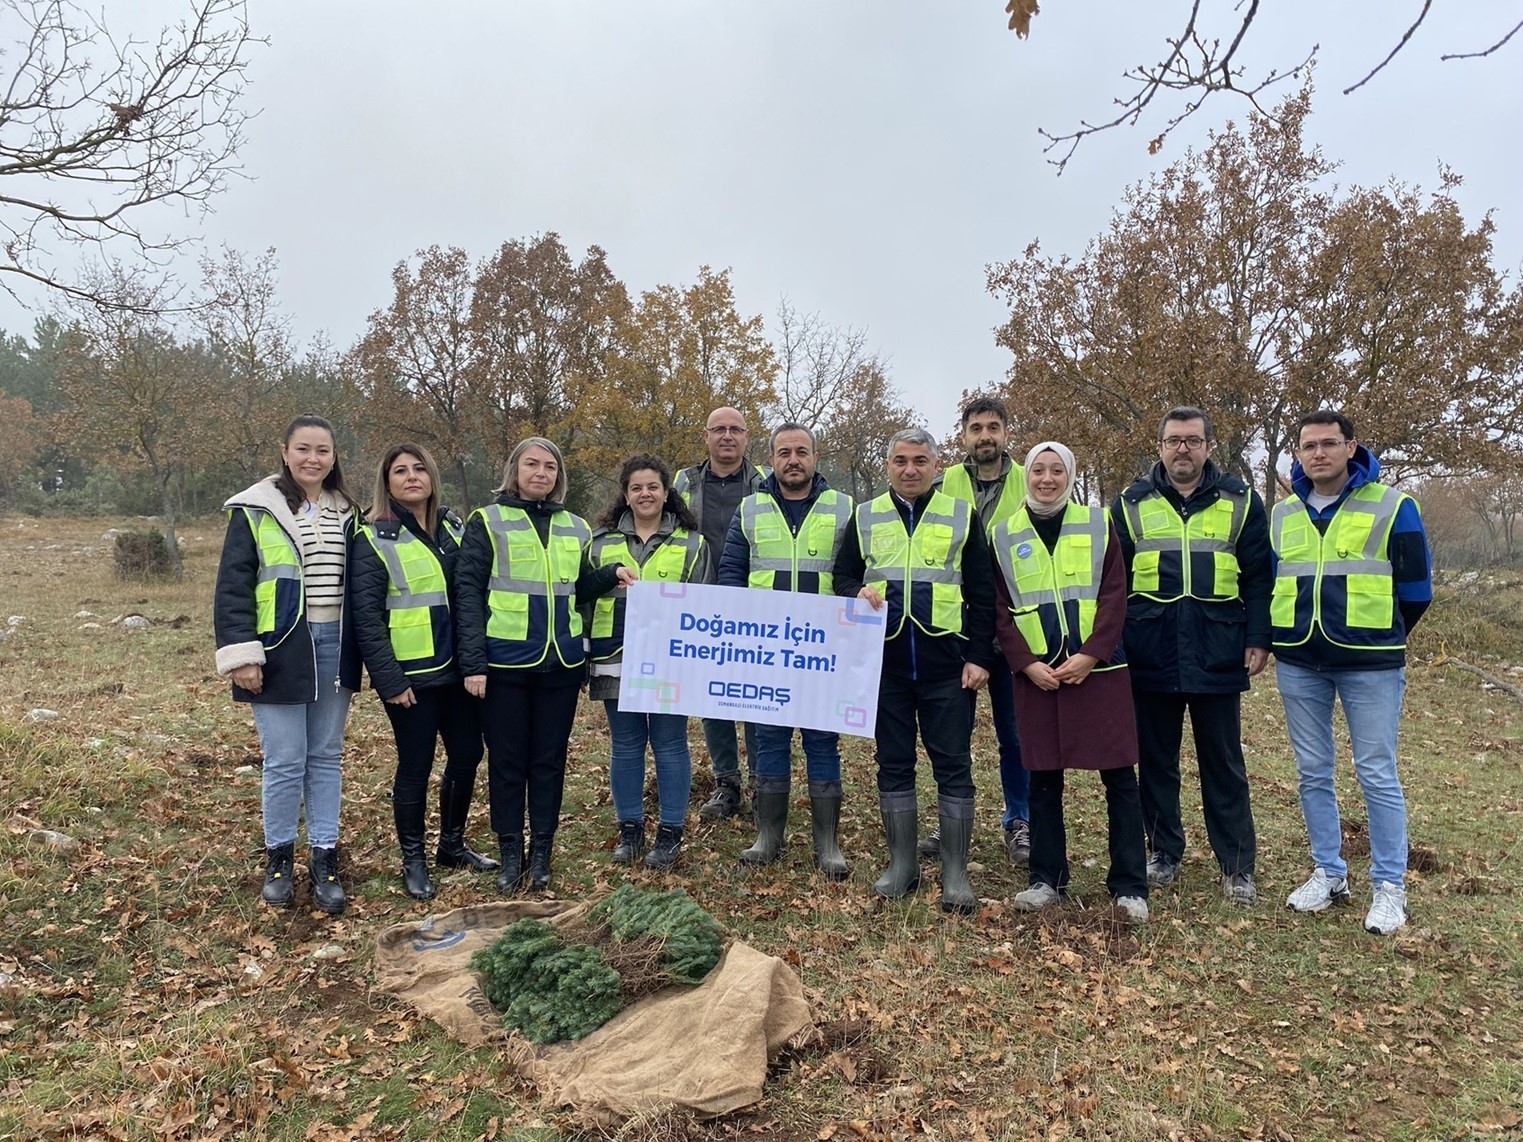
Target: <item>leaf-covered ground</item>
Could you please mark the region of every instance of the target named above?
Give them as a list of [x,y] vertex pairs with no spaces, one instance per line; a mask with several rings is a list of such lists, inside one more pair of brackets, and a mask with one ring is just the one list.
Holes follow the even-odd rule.
[[[844,846],[855,867],[844,885],[826,883],[809,867],[806,801],[795,804],[786,859],[762,873],[740,873],[734,856],[753,839],[744,824],[691,825],[678,874],[633,873],[646,884],[684,886],[734,934],[791,962],[802,978],[824,1032],[813,1046],[781,1057],[759,1106],[702,1125],[666,1115],[626,1126],[628,1138],[1169,1138],[1464,1137],[1516,1131],[1523,1122],[1523,931],[1520,915],[1523,705],[1465,672],[1418,663],[1411,668],[1402,753],[1414,851],[1410,925],[1392,940],[1361,931],[1368,886],[1356,855],[1356,906],[1296,917],[1281,902],[1308,871],[1293,769],[1270,679],[1246,700],[1244,719],[1260,838],[1260,907],[1244,911],[1222,904],[1196,807],[1185,816],[1192,846],[1177,887],[1153,895],[1153,922],[1135,931],[1113,921],[1104,896],[1104,814],[1098,781],[1072,781],[1068,801],[1077,898],[1062,910],[1031,919],[1008,907],[1025,878],[1003,858],[986,702],[975,744],[980,792],[974,880],[985,904],[973,918],[948,918],[935,907],[934,877],[913,903],[882,905],[867,892],[881,855],[869,746],[848,738]],[[374,935],[425,910],[401,893],[386,797],[394,755],[376,696],[360,695],[350,724],[343,831],[351,909],[341,919],[261,907],[258,750],[250,719],[212,672],[209,601],[221,528],[213,520],[187,529],[187,581],[169,586],[116,582],[102,531],[114,521],[0,519],[0,621],[20,615],[0,649],[0,1137],[555,1138],[585,1135],[565,1109],[543,1105],[492,1049],[467,1050],[370,983]],[[554,883],[564,897],[599,894],[625,876],[606,861],[613,839],[602,712],[585,708],[574,742]],[[1414,647],[1418,657],[1446,649],[1516,684],[1507,667],[1523,660],[1523,592],[1480,582],[1440,601]],[[488,897],[489,878],[441,872],[437,911]],[[1340,774],[1351,854],[1362,847],[1362,805],[1346,762]],[[700,735],[695,734],[696,805],[709,789]],[[472,839],[487,845],[484,803],[473,814]],[[151,620],[142,630],[110,621],[134,612]],[[37,830],[62,833],[78,846],[49,844]]]

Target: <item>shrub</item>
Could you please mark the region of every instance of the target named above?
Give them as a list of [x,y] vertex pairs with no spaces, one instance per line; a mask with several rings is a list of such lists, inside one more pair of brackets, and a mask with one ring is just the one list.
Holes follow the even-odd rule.
[[116,535],[114,543],[114,561],[118,576],[122,578],[143,578],[166,577],[174,573],[164,531],[152,528],[123,530]]
[[495,942],[471,956],[470,967],[482,975],[484,991],[492,1005],[504,1013],[504,1023],[537,1043],[586,1037],[618,1012],[623,1004],[619,977],[596,948],[581,944],[565,944],[550,924],[526,918],[509,926]]

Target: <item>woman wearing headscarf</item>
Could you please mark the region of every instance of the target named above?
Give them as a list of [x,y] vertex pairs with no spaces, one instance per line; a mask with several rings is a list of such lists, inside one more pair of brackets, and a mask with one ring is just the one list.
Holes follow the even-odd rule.
[[[592,607],[589,630],[591,660],[589,698],[604,701],[610,735],[610,788],[620,836],[611,858],[613,863],[627,865],[643,857],[647,868],[667,869],[679,860],[692,782],[686,714],[620,711],[626,590],[618,589],[598,599]],[[712,559],[693,511],[673,488],[670,470],[664,461],[650,454],[637,454],[626,459],[619,474],[619,493],[602,516],[592,542],[590,559],[596,567],[616,562],[639,567],[642,579],[669,583],[712,582]],[[644,800],[646,745],[653,754],[659,801],[659,818],[653,847],[647,853]]]
[[425,902],[435,895],[425,855],[425,804],[437,743],[442,740],[447,761],[440,787],[440,833],[435,859],[439,867],[492,871],[498,863],[471,850],[465,842],[465,829],[483,746],[479,703],[465,692],[456,659],[454,621],[450,593],[464,523],[440,502],[438,465],[420,444],[402,443],[392,446],[381,459],[368,518],[351,545],[349,587],[354,629],[371,682],[384,704],[398,751],[392,798],[404,888],[411,897]]
[[1015,907],[1032,912],[1061,900],[1070,880],[1062,802],[1066,769],[1099,770],[1108,809],[1110,868],[1106,884],[1117,906],[1135,923],[1148,917],[1145,840],[1136,771],[1137,753],[1131,690],[1120,640],[1128,604],[1126,574],[1117,539],[1104,510],[1071,500],[1076,463],[1069,447],[1049,440],[1031,449],[1025,461],[1026,495],[1019,510],[992,531],[991,545],[999,572],[996,584],[996,634],[1012,671],[1016,712],[1025,767],[1030,771],[1031,839],[1030,886],[1014,898]]
[[595,568],[589,560],[591,528],[563,505],[568,483],[560,448],[544,437],[528,437],[510,454],[495,502],[472,513],[467,522],[457,565],[458,654],[467,692],[482,700],[492,827],[498,835],[501,865],[496,883],[499,891],[515,891],[524,875],[524,823],[526,802],[530,829],[529,886],[538,891],[550,886],[552,848],[562,803],[568,746],[581,685],[586,677],[583,621],[577,607],[638,579],[638,570],[615,563]]

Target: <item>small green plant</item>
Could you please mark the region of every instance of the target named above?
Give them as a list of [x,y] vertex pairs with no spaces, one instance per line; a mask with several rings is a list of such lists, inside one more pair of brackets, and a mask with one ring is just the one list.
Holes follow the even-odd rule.
[[583,1038],[611,1018],[623,1006],[619,975],[596,948],[585,944],[565,944],[552,926],[542,921],[524,919],[509,926],[495,942],[471,956],[470,967],[482,975],[484,991],[492,1005],[504,1014],[504,1023],[537,1043]]
[[164,531],[152,528],[122,530],[114,539],[114,561],[118,577],[130,579],[169,577],[174,573]]
[[606,925],[615,944],[634,944],[654,941],[660,948],[660,965],[668,983],[699,984],[717,962],[723,948],[718,922],[680,888],[662,892],[637,888],[626,881],[590,911],[588,921],[595,925]]

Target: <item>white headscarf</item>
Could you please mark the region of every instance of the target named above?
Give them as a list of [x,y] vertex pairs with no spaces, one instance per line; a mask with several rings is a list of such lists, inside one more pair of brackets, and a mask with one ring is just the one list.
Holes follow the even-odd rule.
[[1045,441],[1038,444],[1027,453],[1024,466],[1028,470],[1039,454],[1045,451],[1052,451],[1062,460],[1067,474],[1067,485],[1063,494],[1050,505],[1037,504],[1027,492],[1024,501],[1028,514],[1040,518],[1049,518],[1060,514],[1065,511],[1071,496],[1075,472],[1075,462],[1073,452],[1066,446],[1056,441]]

